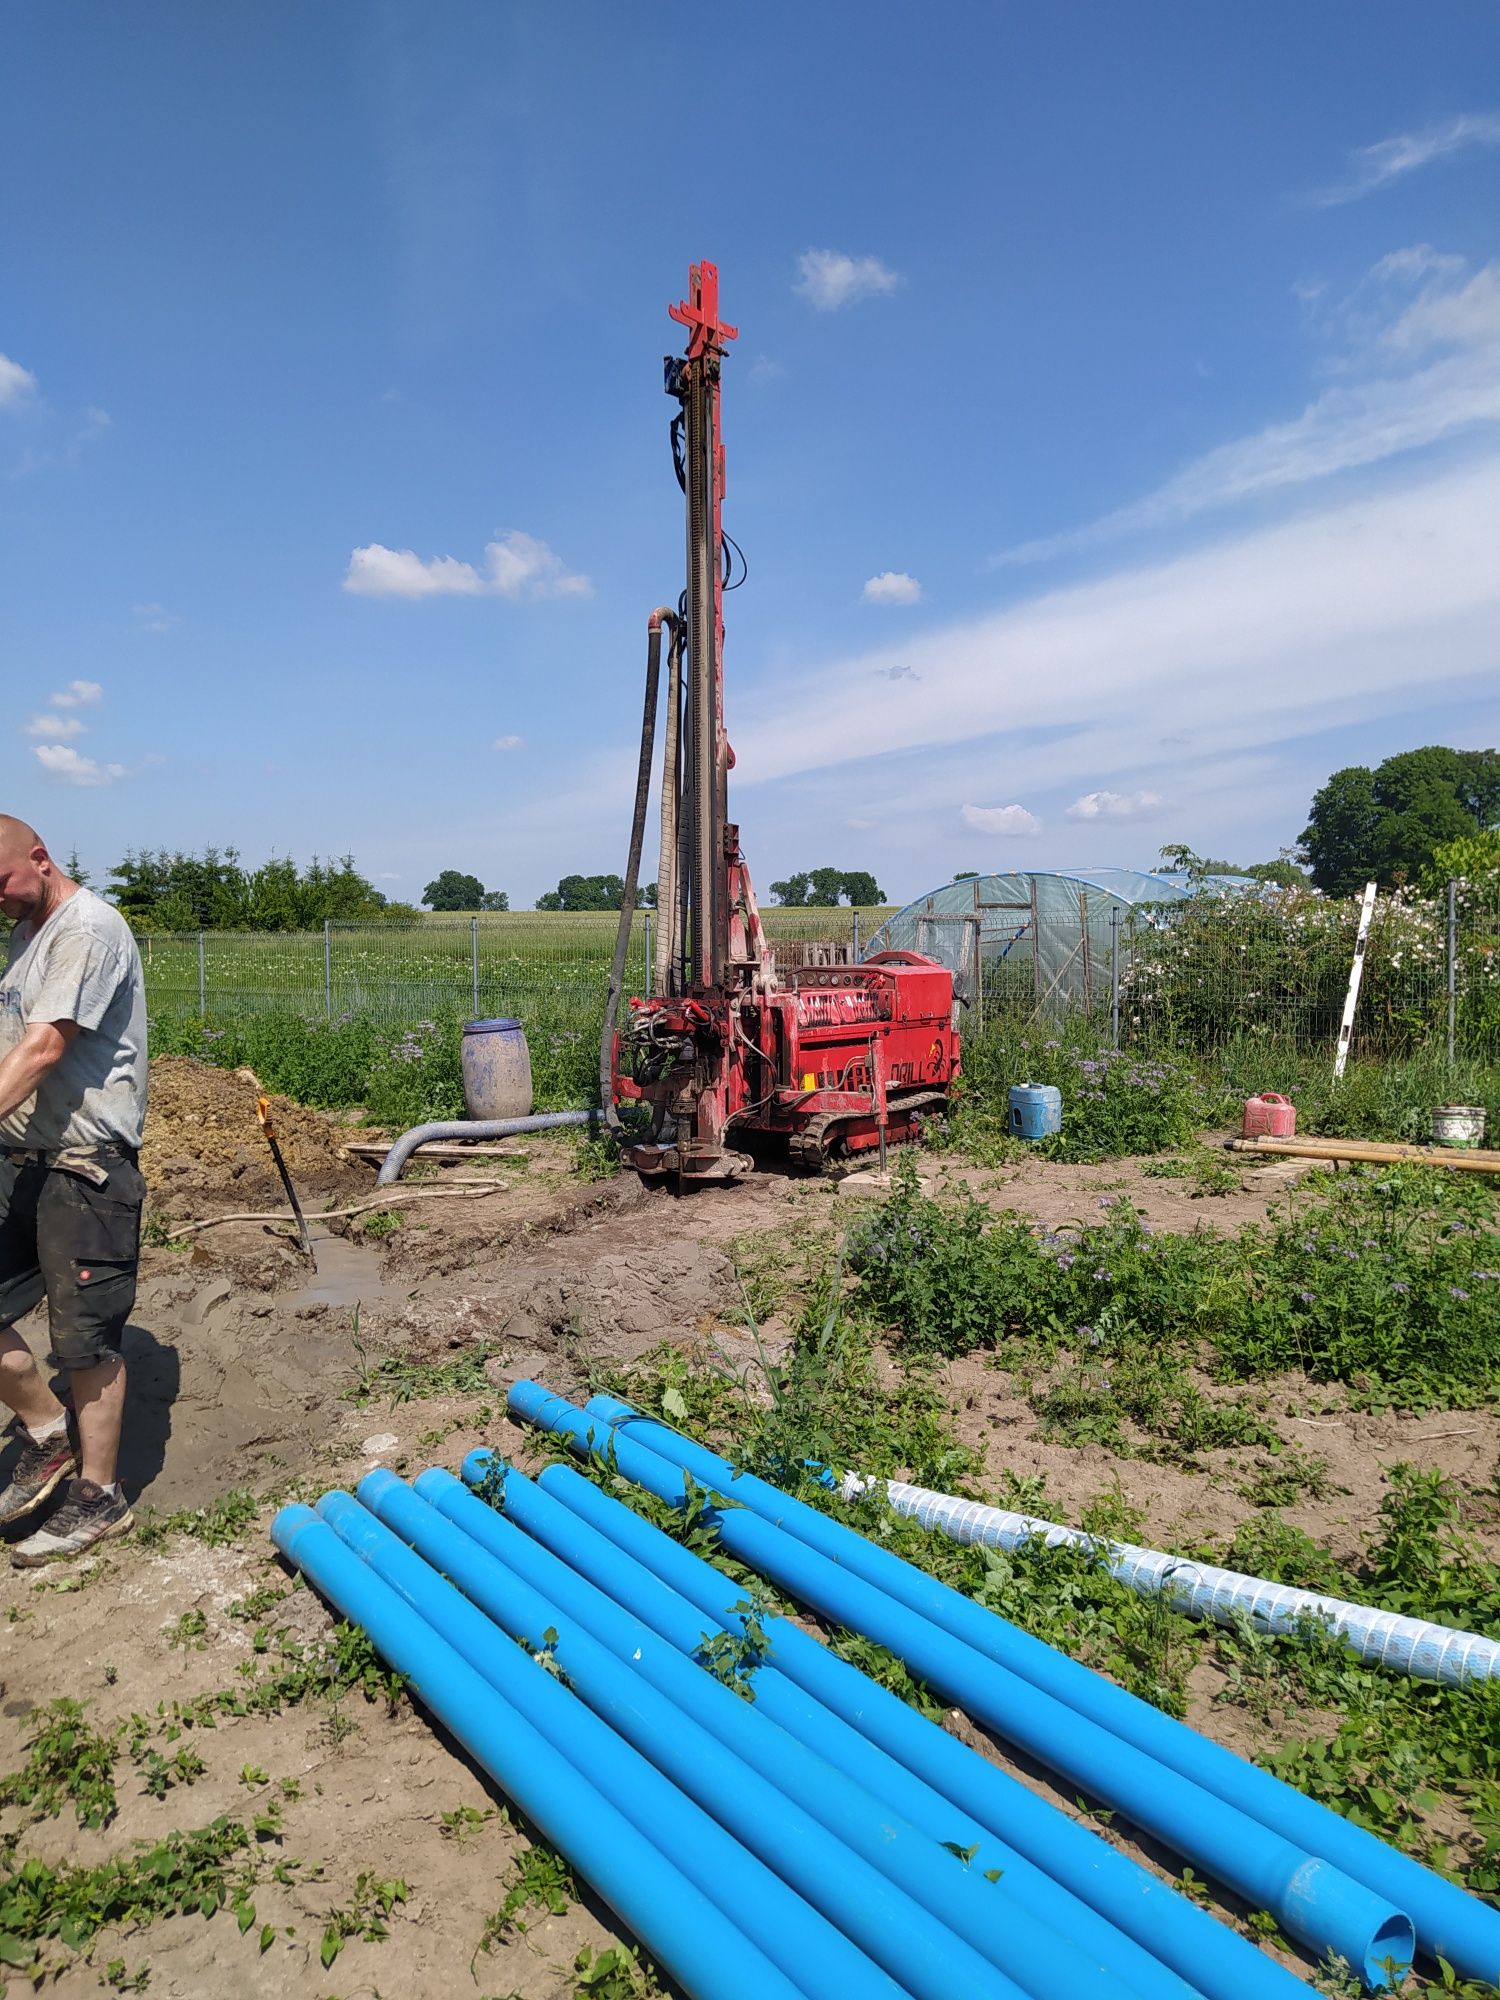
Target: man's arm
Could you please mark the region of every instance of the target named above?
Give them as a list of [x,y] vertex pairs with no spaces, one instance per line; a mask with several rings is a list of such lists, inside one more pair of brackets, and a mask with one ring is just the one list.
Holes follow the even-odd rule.
[[73,1021],[38,1022],[28,1027],[22,1037],[0,1061],[0,1119],[6,1116],[33,1094],[41,1080],[60,1058],[79,1031],[79,1024]]

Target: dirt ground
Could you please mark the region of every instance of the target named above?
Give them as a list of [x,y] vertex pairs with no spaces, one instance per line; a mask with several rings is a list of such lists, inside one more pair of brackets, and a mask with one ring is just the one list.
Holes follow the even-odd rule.
[[[527,1444],[503,1416],[506,1385],[530,1374],[567,1393],[586,1390],[597,1367],[708,1339],[737,1367],[752,1358],[739,1307],[736,1257],[788,1258],[838,1231],[864,1197],[858,1184],[791,1179],[774,1172],[681,1201],[622,1177],[583,1181],[572,1136],[531,1140],[513,1158],[428,1171],[388,1232],[380,1215],[317,1224],[319,1272],[309,1272],[286,1222],[238,1222],[148,1247],[128,1345],[130,1396],[122,1476],[139,1519],[210,1505],[231,1489],[250,1489],[263,1503],[242,1534],[216,1545],[183,1533],[118,1543],[84,1570],[35,1575],[0,1567],[0,1773],[21,1765],[32,1711],[63,1695],[84,1701],[100,1726],[233,1685],[254,1652],[257,1618],[232,1614],[259,1590],[287,1591],[264,1621],[303,1642],[329,1629],[320,1601],[290,1582],[265,1533],[275,1500],[352,1484],[374,1463],[413,1473],[487,1442],[530,1463]],[[491,1786],[421,1713],[354,1695],[191,1731],[205,1773],[153,1799],[122,1760],[119,1817],[103,1832],[79,1831],[69,1814],[41,1821],[26,1837],[27,1852],[88,1865],[222,1814],[245,1819],[287,1780],[281,1835],[268,1851],[300,1865],[256,1889],[257,1928],[241,1938],[232,1915],[166,1919],[135,1935],[105,1934],[45,1990],[70,1997],[97,1993],[109,1962],[122,1961],[119,1983],[145,1965],[156,2000],[226,1991],[248,1997],[488,1995],[557,2000],[576,1991],[575,1955],[615,1939],[608,1913],[579,1901],[482,1952],[476,1948],[527,1847]],[[1253,1453],[1217,1452],[1199,1473],[1041,1443],[1033,1415],[1003,1375],[973,1356],[945,1371],[965,1439],[984,1446],[992,1492],[1004,1471],[1045,1474],[1055,1506],[1067,1514],[1114,1481],[1145,1514],[1144,1539],[1166,1547],[1224,1535],[1253,1509],[1234,1491]],[[146,1162],[157,1235],[208,1215],[283,1210],[254,1115],[254,1080],[166,1061],[155,1066]],[[1405,1457],[1483,1485],[1500,1449],[1500,1424],[1487,1412],[1418,1419],[1352,1413],[1289,1382],[1264,1391],[1277,1428],[1330,1460],[1336,1494],[1286,1510],[1289,1519],[1349,1552],[1367,1543],[1386,1465]],[[990,1172],[928,1163],[934,1181],[1052,1223],[1093,1214],[1101,1198],[1128,1195],[1156,1227],[1233,1229],[1264,1215],[1294,1177],[1286,1168],[1247,1168],[1235,1192],[1201,1199],[1128,1163],[1073,1168],[1038,1161]],[[278,1102],[275,1115],[290,1168],[311,1211],[373,1201],[374,1167],[342,1152],[351,1134],[335,1121]],[[328,1970],[318,1952],[329,1911],[348,1906],[363,1873],[407,1883],[384,1942],[349,1941]],[[488,1387],[402,1401],[401,1365],[470,1358],[481,1350]],[[1213,1735],[1234,1725],[1205,1699],[1192,1719]],[[773,1316],[762,1332],[773,1349],[788,1331]]]

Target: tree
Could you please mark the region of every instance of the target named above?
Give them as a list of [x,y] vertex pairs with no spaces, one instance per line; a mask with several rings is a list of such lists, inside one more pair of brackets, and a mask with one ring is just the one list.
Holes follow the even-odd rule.
[[1331,895],[1351,895],[1372,877],[1389,888],[1419,877],[1440,846],[1493,826],[1500,817],[1500,755],[1493,750],[1461,751],[1434,745],[1394,755],[1375,768],[1349,767],[1334,773],[1313,798],[1302,843],[1315,886]]
[[867,871],[845,871],[826,867],[793,874],[781,881],[770,883],[771,893],[783,907],[833,907],[843,898],[856,907],[874,907],[883,903],[884,897],[872,874]]
[[958,881],[978,879],[980,871],[972,870],[957,871],[952,879],[956,882]]
[[453,912],[476,911],[482,907],[485,891],[482,883],[476,876],[447,868],[425,887],[421,901],[434,911]]
[[1307,870],[1288,856],[1284,855],[1275,861],[1251,864],[1241,871],[1253,879],[1285,888],[1307,887],[1309,882]]
[[314,928],[328,920],[354,921],[388,914],[387,898],[358,872],[351,856],[345,854],[335,865],[315,857],[303,872],[291,858],[273,857],[254,870],[245,868],[236,849],[207,847],[200,856],[179,851],[131,851],[111,870],[110,895],[134,928],[159,932],[223,929],[280,931]]
[[[624,879],[618,874],[604,874],[588,876],[574,874],[562,877],[556,889],[538,896],[535,907],[539,910],[556,911],[618,911],[624,899]],[[634,907],[646,907],[646,889],[638,887]]]
[[844,874],[842,886],[844,896],[850,904],[857,908],[870,908],[880,906],[885,900],[882,892],[873,875],[867,871],[852,871]]
[[484,891],[480,901],[480,908],[486,912],[507,912],[510,907],[507,891]]

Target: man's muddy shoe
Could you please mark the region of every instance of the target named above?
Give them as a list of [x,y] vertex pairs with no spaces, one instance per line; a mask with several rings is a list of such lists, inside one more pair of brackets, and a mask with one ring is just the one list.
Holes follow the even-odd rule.
[[133,1525],[133,1515],[122,1493],[111,1495],[89,1480],[73,1477],[61,1504],[47,1522],[11,1550],[14,1567],[33,1567],[83,1554],[102,1540],[127,1532]]
[[18,1421],[11,1426],[21,1441],[21,1450],[9,1483],[0,1493],[0,1529],[22,1519],[47,1500],[63,1480],[76,1473],[78,1468],[74,1447],[65,1433],[38,1445]]

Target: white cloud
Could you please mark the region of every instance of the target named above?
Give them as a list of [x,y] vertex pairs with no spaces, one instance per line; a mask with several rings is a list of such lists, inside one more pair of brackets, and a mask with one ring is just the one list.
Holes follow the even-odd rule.
[[503,752],[514,750],[522,746],[524,740],[519,734],[506,734],[495,739],[493,745],[494,750]]
[[126,767],[117,763],[102,764],[65,745],[40,744],[34,747],[33,754],[44,767],[55,776],[74,785],[88,787],[105,786],[126,776]]
[[85,733],[85,724],[75,715],[63,715],[51,713],[40,713],[33,716],[24,727],[24,734],[31,739],[60,741],[73,738]]
[[0,352],[0,409],[18,407],[34,396],[37,388],[37,378],[27,369]]
[[1100,790],[1081,795],[1067,809],[1067,817],[1079,820],[1099,820],[1126,821],[1149,817],[1160,808],[1163,799],[1159,793],[1147,790],[1124,794],[1108,790]]
[[906,573],[886,571],[868,579],[863,586],[862,597],[866,603],[906,605],[916,603],[921,599],[922,593],[919,581]]
[[905,281],[876,257],[855,258],[834,250],[807,250],[798,259],[799,279],[794,289],[820,311],[836,310],[864,298],[890,293]]
[[1019,804],[989,808],[966,804],[961,809],[960,817],[966,827],[982,833],[1004,837],[1036,837],[1042,830],[1042,820]]
[[395,550],[376,543],[353,550],[343,585],[344,591],[357,595],[414,599],[442,595],[473,595],[483,592],[483,581],[472,565],[445,556],[423,560],[411,550]]
[[410,550],[394,550],[377,543],[353,550],[342,588],[353,595],[417,599],[435,596],[497,594],[511,600],[593,595],[589,578],[570,572],[546,543],[519,531],[512,531],[486,545],[484,572],[469,563],[447,556],[423,559]]
[[139,630],[157,634],[164,634],[176,628],[182,622],[179,614],[172,612],[158,602],[138,603],[131,608]]
[[[1298,487],[1500,423],[1500,264],[1493,263],[1464,278],[1461,260],[1443,257],[1424,244],[1380,259],[1332,317],[1352,347],[1337,363],[1342,378],[1307,405],[1298,416],[1218,447],[1189,464],[1152,493],[1084,527],[1018,545],[996,559],[1001,564],[1026,563],[1103,545],[1134,533],[1181,523],[1212,510]],[[1390,373],[1392,361],[1405,361],[1408,372]],[[1409,294],[1398,304],[1393,293]]]
[[64,689],[54,692],[50,697],[51,705],[61,709],[72,709],[97,705],[104,698],[102,685],[94,681],[75,679]]
[[487,546],[486,556],[493,589],[509,599],[593,595],[589,578],[569,572],[548,544],[520,531],[512,531]]
[[1418,131],[1401,134],[1350,152],[1345,177],[1336,185],[1314,192],[1309,198],[1316,206],[1333,206],[1359,199],[1436,160],[1473,147],[1500,147],[1500,113],[1459,114],[1444,122]]
[[[1444,474],[1232,537],[1189,554],[1055,591],[820,666],[798,657],[739,698],[735,734],[737,782],[745,786],[895,753],[933,785],[932,749],[984,744],[947,776],[949,800],[982,797],[1001,757],[1024,758],[1029,790],[1057,784],[1074,797],[1083,773],[1116,790],[1163,789],[1160,777],[1211,750],[1228,752],[1431,708],[1441,699],[1475,699],[1494,688],[1500,620],[1500,566],[1493,557],[1500,510],[1500,452]],[[920,677],[893,681],[871,702],[869,680],[900,663]],[[1163,751],[1167,730],[1188,735],[1190,744]]]
[[773,357],[763,353],[756,355],[750,365],[748,372],[748,381],[755,386],[768,385],[783,378],[786,372],[784,365]]

